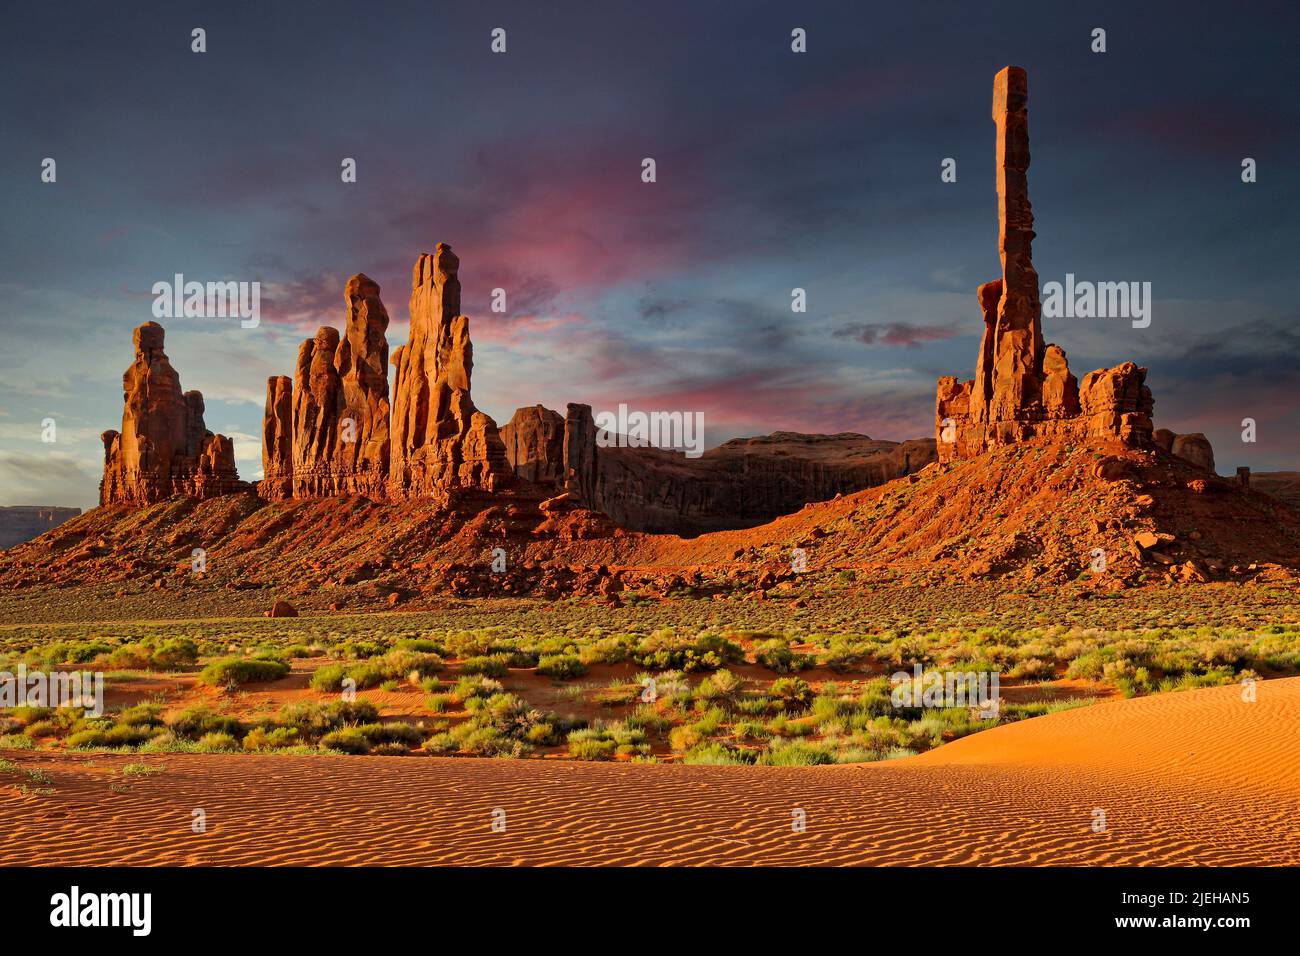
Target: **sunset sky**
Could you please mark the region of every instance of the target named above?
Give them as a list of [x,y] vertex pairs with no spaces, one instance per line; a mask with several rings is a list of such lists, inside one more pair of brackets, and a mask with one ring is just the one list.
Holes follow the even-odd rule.
[[[1130,359],[1149,367],[1157,427],[1209,435],[1220,469],[1300,470],[1300,279],[1296,270],[1300,141],[1293,48],[1300,19],[1288,5],[1106,4],[1085,12],[1039,4],[936,4],[762,3],[257,3],[77,4],[16,2],[7,6],[3,31],[0,268],[0,504],[94,505],[102,460],[101,430],[121,427],[121,375],[132,360],[131,329],[151,318],[152,284],[174,276],[261,282],[262,324],[253,330],[227,319],[166,319],[167,351],[186,388],[204,392],[209,429],[234,436],[241,478],[260,477],[259,434],[267,375],[292,373],[298,343],[323,323],[342,327],[346,277],[362,271],[378,281],[391,318],[390,349],[405,341],[412,263],[442,240],[455,248],[475,350],[474,402],[503,425],[521,404],[703,411],[708,443],[776,430],[853,431],[895,440],[932,435],[935,378],[973,375],[981,324],[974,288],[998,275],[991,78],[1007,63],[1028,69],[1036,264],[1041,280],[1151,281],[1152,326],[1139,331],[1123,320],[1045,319],[1045,337],[1065,347],[1075,374]],[[492,288],[507,289],[508,314],[488,311]],[[808,53],[790,52],[792,28],[807,29]],[[1242,157],[1257,159],[1258,183],[1241,182]],[[807,313],[791,313],[791,288],[807,289]],[[358,182],[340,182],[342,158],[357,159]],[[192,28],[207,29],[207,53],[190,52]],[[492,28],[507,29],[507,53],[490,52]],[[1090,52],[1092,28],[1107,29],[1107,53]],[[1258,421],[1258,443],[1242,444],[1242,418]],[[40,182],[42,158],[56,158],[57,183]],[[957,159],[957,183],[939,181],[943,158]],[[642,158],[656,159],[658,182],[641,182]],[[57,420],[58,442],[40,441],[44,418]]]

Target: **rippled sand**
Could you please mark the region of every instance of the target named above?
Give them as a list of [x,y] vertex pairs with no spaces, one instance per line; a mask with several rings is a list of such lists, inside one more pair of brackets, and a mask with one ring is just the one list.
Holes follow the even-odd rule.
[[[883,764],[802,768],[704,767],[472,759],[210,755],[124,756],[5,753],[24,767],[40,767],[54,779],[54,794],[20,794],[12,773],[0,778],[0,859],[7,864],[249,865],[428,864],[547,865],[822,865],[1061,864],[1300,865],[1300,678],[1263,682],[1251,704],[1236,686],[1107,703],[997,728],[915,758]],[[124,777],[122,767],[143,761],[166,768],[158,775]],[[206,811],[206,833],[190,829],[196,807]],[[1096,809],[1105,811],[1105,832],[1093,832]],[[504,832],[492,829],[496,810],[504,811]],[[806,830],[796,833],[797,809],[806,818]]]

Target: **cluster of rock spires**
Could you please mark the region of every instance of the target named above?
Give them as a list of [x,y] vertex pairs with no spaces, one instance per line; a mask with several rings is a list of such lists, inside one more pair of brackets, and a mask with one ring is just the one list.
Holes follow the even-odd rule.
[[423,254],[414,267],[410,308],[410,341],[394,351],[395,381],[391,403],[388,385],[387,315],[377,283],[361,273],[349,279],[345,292],[347,311],[344,334],[326,326],[301,344],[294,381],[282,375],[268,379],[263,429],[263,479],[258,492],[267,499],[322,497],[347,494],[396,499],[435,496],[457,489],[498,490],[514,479],[495,422],[475,407],[469,393],[473,363],[468,318],[460,313],[459,261],[447,244],[439,244],[434,254]]
[[1081,384],[1070,371],[1064,350],[1043,340],[1038,280],[1032,261],[1033,219],[1026,174],[1030,161],[1027,115],[1027,76],[1024,68],[1008,66],[995,75],[992,114],[996,129],[996,180],[1002,277],[979,286],[977,293],[985,324],[974,380],[960,382],[953,376],[939,378],[936,399],[936,430],[939,461],[976,457],[988,449],[1034,438],[1063,441],[1117,441],[1132,448],[1150,448],[1155,444],[1213,471],[1213,454],[1204,435],[1176,436],[1162,429],[1157,442],[1152,423],[1153,398],[1145,382],[1147,370],[1129,362],[1088,373]]
[[[946,463],[1026,440],[1119,443],[1135,448],[1160,448],[1213,472],[1213,452],[1204,436],[1153,430],[1145,369],[1128,362],[1075,379],[1061,347],[1043,341],[1037,274],[1032,263],[1033,217],[1028,195],[1027,77],[1023,68],[1006,67],[994,79],[1001,276],[977,289],[985,325],[974,381],[939,378],[936,400],[936,441],[876,442],[864,436],[779,434],[729,442],[693,460],[667,450],[599,444],[591,406],[569,403],[564,416],[540,405],[520,408],[504,428],[474,406],[470,393],[473,357],[468,318],[460,313],[459,260],[446,243],[419,257],[412,274],[409,342],[393,352],[394,382],[389,396],[387,316],[377,283],[360,273],[347,281],[344,332],[325,326],[300,346],[294,378],[274,375],[267,383],[259,496],[270,500],[356,495],[377,499],[445,498],[459,491],[495,492],[524,481],[552,495],[551,508],[584,505],[633,530],[694,533],[759,524],[803,506],[909,475],[936,459]],[[162,349],[163,329],[151,321],[135,330],[136,359],[124,377],[125,405],[122,432],[104,432],[105,466],[100,502],[145,505],[175,495],[204,498],[240,490],[230,438],[205,431],[201,394],[184,392]]]
[[[295,375],[268,378],[262,437],[263,476],[256,493],[269,500],[357,495],[375,499],[443,498],[456,491],[496,492],[523,481],[540,487],[555,509],[578,505],[603,512],[628,529],[693,533],[758,524],[816,501],[881,483],[918,470],[936,457],[931,441],[877,442],[860,435],[809,436],[784,433],[730,442],[696,460],[648,446],[599,448],[591,406],[571,403],[564,417],[539,405],[520,409],[503,429],[475,407],[470,392],[473,358],[468,319],[460,313],[459,260],[447,244],[418,259],[412,275],[410,339],[393,353],[394,390],[389,396],[387,328],[390,321],[377,284],[363,273],[349,278],[345,290],[346,315],[343,333],[327,325],[300,345]],[[206,497],[248,487],[237,481],[230,439],[205,432],[198,392],[181,397],[176,376],[161,351],[162,329],[151,321],[136,331],[137,359],[127,374],[123,433],[105,433],[106,461],[101,503],[147,504],[175,494]]]
[[106,430],[101,436],[105,453],[104,473],[100,491],[101,504],[122,503],[143,506],[174,496],[208,498],[246,489],[237,477],[232,439],[205,429],[203,396],[199,391],[182,392],[178,376],[163,350],[164,329],[150,320],[134,331],[135,359],[123,376],[124,406],[121,431]]

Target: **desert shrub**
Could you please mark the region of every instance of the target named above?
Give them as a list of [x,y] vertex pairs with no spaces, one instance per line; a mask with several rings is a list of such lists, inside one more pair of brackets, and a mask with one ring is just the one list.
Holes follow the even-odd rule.
[[240,746],[238,740],[230,734],[219,732],[210,732],[200,737],[197,743],[198,749],[204,752],[228,752],[237,750]]
[[243,749],[251,751],[274,750],[295,746],[300,742],[298,729],[290,727],[279,727],[271,729],[256,727],[248,732],[242,742]]
[[158,705],[145,703],[124,709],[117,717],[117,724],[125,726],[152,726],[160,723],[160,717],[161,709]]
[[729,670],[720,669],[699,683],[695,690],[695,697],[702,701],[719,701],[729,703],[734,701],[742,691],[743,680]]
[[354,660],[362,660],[381,655],[388,649],[386,644],[378,641],[370,641],[358,639],[347,639],[335,648],[336,654]]
[[347,676],[346,668],[339,664],[330,664],[319,667],[313,672],[309,681],[309,685],[312,689],[324,692],[338,691],[341,687],[343,679]]
[[714,742],[695,747],[684,754],[681,760],[682,764],[703,765],[733,765],[746,764],[752,762],[746,751],[729,748],[719,743]]
[[418,746],[423,740],[423,734],[414,726],[400,722],[386,722],[365,724],[356,728],[371,746],[375,746],[383,744],[402,744],[408,746]]
[[713,670],[732,662],[743,660],[743,650],[740,645],[720,635],[709,633],[702,634],[693,639],[679,636],[668,630],[657,631],[640,641],[633,652],[632,658],[639,666],[662,670],[671,668],[689,672],[704,670]]
[[107,663],[110,668],[115,669],[136,670],[149,668],[151,660],[151,652],[144,644],[134,643],[119,646],[110,652]]
[[466,674],[495,678],[504,677],[508,671],[508,661],[503,654],[474,656],[464,659],[461,664],[461,671]]
[[445,668],[445,662],[440,654],[429,652],[422,652],[411,649],[396,649],[382,656],[378,661],[385,677],[392,679],[408,678],[412,673],[421,678],[429,677]]
[[321,740],[321,745],[329,749],[351,754],[364,754],[369,752],[370,744],[365,735],[357,727],[348,727],[327,733]]
[[783,742],[774,745],[758,757],[757,764],[764,766],[806,766],[830,764],[835,762],[835,755],[829,748],[801,742]]
[[773,639],[762,644],[755,651],[755,662],[777,673],[789,674],[815,665],[815,658],[811,655],[796,653],[789,646],[788,642],[782,639]]
[[579,657],[583,665],[620,663],[628,659],[632,646],[631,640],[624,636],[612,636],[599,639],[591,643],[583,645],[578,652]]
[[38,738],[54,736],[58,735],[64,727],[60,723],[53,720],[39,720],[32,722],[26,726],[25,731],[26,735],[32,738]]
[[285,662],[256,658],[227,658],[209,663],[199,674],[199,681],[208,685],[228,688],[250,683],[256,683],[281,679],[289,673],[289,667]]
[[80,730],[70,735],[66,741],[68,747],[74,749],[105,748],[109,749],[136,746],[145,742],[152,736],[153,727],[122,725],[118,724],[103,729],[93,728]]
[[528,743],[538,746],[553,746],[559,744],[562,739],[561,735],[555,725],[549,722],[539,722],[529,727],[525,735],[525,739]]
[[702,741],[704,735],[695,727],[691,725],[680,725],[672,728],[669,734],[669,743],[674,751],[682,752],[690,750],[698,746]]
[[587,667],[577,655],[560,654],[541,657],[536,668],[537,673],[559,680],[567,680],[582,676],[587,671]]
[[617,746],[613,741],[600,738],[586,738],[574,739],[571,734],[568,744],[569,754],[574,759],[590,761],[612,759]]
[[426,639],[416,639],[408,638],[397,641],[393,650],[402,651],[412,651],[427,654],[432,654],[445,657],[446,653],[444,646],[434,640]]
[[783,677],[774,681],[769,690],[770,696],[779,700],[788,706],[806,707],[813,698],[813,691],[809,684],[801,678],[795,677]]
[[35,705],[20,705],[8,709],[5,716],[14,722],[10,730],[27,725],[36,721],[50,719],[55,715],[55,708]]
[[661,735],[670,729],[671,722],[665,717],[651,704],[642,704],[634,709],[624,720],[627,725],[641,729],[648,735]]
[[329,732],[350,724],[374,722],[378,717],[378,709],[369,701],[347,701],[339,700],[323,705],[309,700],[283,706],[276,716],[275,723],[281,726],[294,728],[304,739],[314,740]]
[[1041,680],[1050,680],[1054,675],[1056,665],[1051,661],[1036,657],[1030,657],[1017,661],[1008,672],[1008,676],[1014,679]]
[[173,670],[178,668],[195,664],[199,657],[199,647],[193,640],[183,637],[175,637],[165,640],[156,647],[150,658],[150,667],[156,670]]
[[453,692],[455,697],[464,702],[474,698],[489,697],[502,691],[503,687],[499,681],[477,675],[470,675],[459,679]]

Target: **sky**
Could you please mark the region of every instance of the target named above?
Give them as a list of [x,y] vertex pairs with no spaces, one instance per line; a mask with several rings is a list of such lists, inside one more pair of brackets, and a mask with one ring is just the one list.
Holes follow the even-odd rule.
[[[1035,262],[1041,280],[1151,282],[1151,325],[1139,330],[1123,319],[1045,318],[1044,335],[1064,348],[1076,375],[1131,359],[1148,368],[1157,426],[1209,436],[1221,471],[1300,469],[1300,281],[1296,267],[1300,136],[1295,5],[952,3],[891,4],[722,2],[590,3],[74,3],[16,0],[7,4],[0,56],[0,504],[95,505],[102,462],[100,431],[121,428],[121,376],[132,360],[131,330],[152,318],[153,283],[172,278],[260,282],[263,314],[255,330],[221,318],[164,318],[167,351],[184,387],[204,392],[208,429],[233,436],[241,478],[260,478],[260,429],[267,376],[292,373],[299,342],[324,324],[343,326],[345,280],[362,271],[381,284],[392,350],[406,340],[412,264],[441,241],[455,249],[475,351],[473,400],[502,425],[524,404],[703,412],[707,444],[779,430],[862,433],[891,440],[933,436],[935,379],[973,376],[982,323],[974,289],[998,275],[992,76],[1008,63],[1027,68]],[[506,313],[489,310],[492,289],[506,289]],[[1256,160],[1257,182],[1242,183],[1243,158]],[[806,53],[791,51],[792,29],[806,30]],[[206,30],[206,53],[191,51],[193,28]],[[357,182],[342,182],[341,162],[356,159]],[[56,159],[56,182],[41,182],[44,158]],[[806,312],[792,312],[792,289],[806,290]],[[1256,442],[1242,441],[1242,419],[1256,420]],[[941,181],[941,162],[956,160],[956,182]],[[506,52],[491,51],[493,29],[505,29]],[[1091,51],[1096,27],[1106,30],[1106,53]],[[655,159],[656,182],[642,182],[644,158]]]

